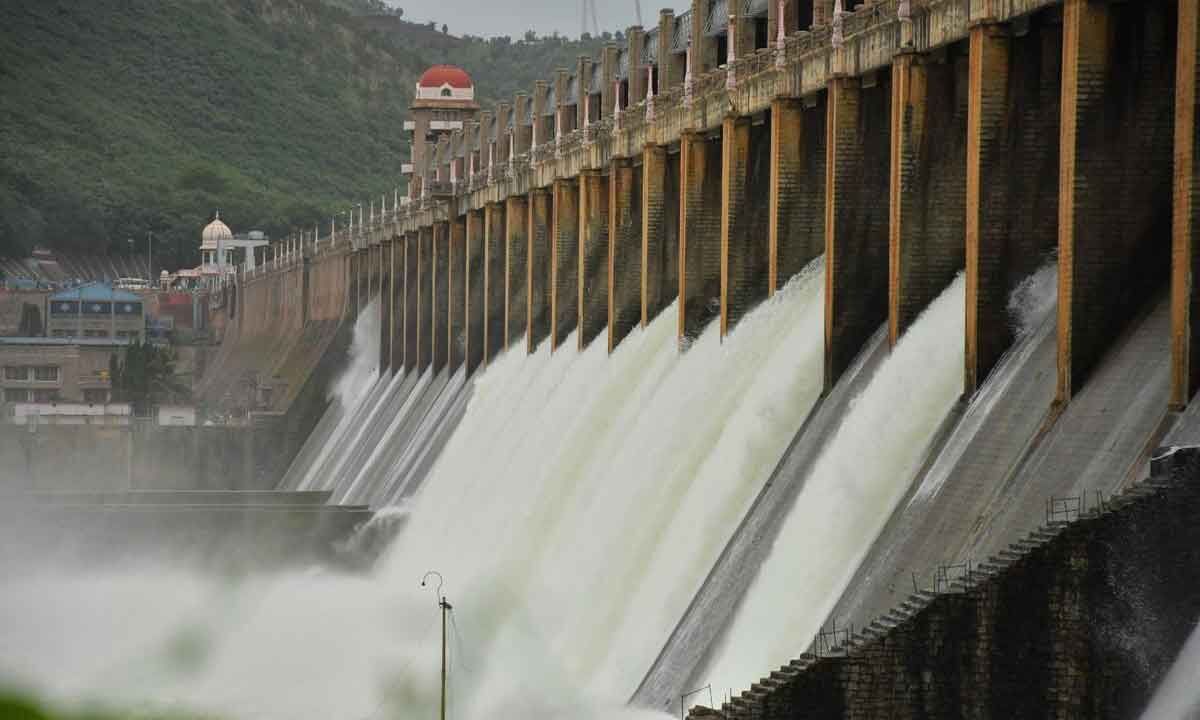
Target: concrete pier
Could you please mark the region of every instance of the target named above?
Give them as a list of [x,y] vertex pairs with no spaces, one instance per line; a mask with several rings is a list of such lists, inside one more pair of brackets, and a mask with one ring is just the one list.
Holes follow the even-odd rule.
[[678,335],[681,341],[696,338],[705,325],[720,314],[721,277],[721,143],[710,141],[699,133],[685,132],[680,138],[680,156],[679,291],[679,316]]
[[641,320],[642,240],[642,169],[635,166],[631,159],[614,159],[610,172],[609,191],[609,209],[608,296],[609,302],[607,322],[608,332],[608,348],[610,353]]
[[969,89],[966,166],[966,306],[965,393],[972,394],[983,382],[1014,339],[1007,301],[1017,284],[1049,259],[1057,247],[1058,207],[1058,170],[1062,47],[1062,22],[1056,9],[1029,17],[1027,31],[1017,38],[1007,25],[982,23],[970,29]]
[[721,211],[721,296],[721,333],[724,337],[742,316],[769,294],[770,246],[769,203],[765,201],[770,185],[770,137],[769,117],[764,114],[762,123],[754,124],[749,116],[726,116],[722,126]]
[[551,270],[551,349],[557,349],[578,325],[579,209],[578,182],[571,180],[555,180],[553,187]]
[[417,371],[422,373],[432,364],[433,356],[433,293],[434,261],[433,253],[434,247],[434,229],[431,227],[419,230],[416,269],[417,295],[416,343]]
[[466,223],[465,218],[459,217],[450,223],[449,230],[447,281],[447,362],[452,373],[464,363],[466,343],[465,307],[467,286],[466,281],[467,267],[465,255],[465,245]]
[[405,235],[405,265],[404,269],[405,285],[405,321],[404,326],[405,368],[407,372],[416,372],[418,365],[418,289],[419,285],[418,268],[418,232],[412,232]]
[[505,214],[506,218],[504,292],[504,347],[507,348],[523,339],[528,323],[528,203],[525,196],[507,198]]
[[449,313],[448,309],[449,293],[449,223],[440,223],[435,226],[432,261],[431,340],[432,366],[435,373],[445,367],[448,362],[448,333]]
[[1080,388],[1118,330],[1140,311],[1151,294],[1167,280],[1170,258],[1175,48],[1175,2],[1157,0],[1131,5],[1094,4],[1085,0],[1067,0],[1063,12],[1062,124],[1060,138],[1058,402],[1066,402]]
[[503,349],[505,329],[505,254],[506,230],[504,205],[494,202],[484,209],[484,294],[483,315],[484,319],[483,364],[487,365]]
[[379,366],[381,372],[390,372],[392,368],[392,344],[394,320],[394,295],[393,291],[394,259],[393,243],[391,238],[385,238],[381,244],[381,257],[383,266],[379,300],[380,304],[380,316],[379,331],[380,335],[379,352]]
[[465,214],[465,295],[464,318],[465,335],[464,356],[468,372],[472,373],[483,363],[484,355],[485,319],[485,291],[484,210],[471,210]]
[[772,294],[825,250],[825,108],[822,98],[814,96],[811,108],[806,108],[804,100],[793,98],[780,98],[773,101],[771,107],[770,184],[768,190],[768,239],[769,243],[768,294]]
[[1195,0],[1181,0],[1178,5],[1177,59],[1175,96],[1172,276],[1171,285],[1172,341],[1172,381],[1171,406],[1177,409],[1184,407],[1192,397],[1200,382],[1200,325],[1196,321],[1200,307],[1200,292],[1197,288],[1197,273],[1200,269],[1200,254],[1196,250],[1197,233],[1200,229],[1200,165],[1197,161],[1198,139],[1196,116],[1197,96],[1197,75],[1200,71],[1200,7]]
[[825,387],[830,389],[853,360],[866,340],[887,319],[888,267],[889,177],[877,169],[887,166],[889,154],[890,83],[886,75],[871,78],[871,87],[864,87],[860,78],[836,77],[830,80],[827,112],[826,199]]
[[552,217],[553,198],[550,189],[540,188],[531,191],[529,196],[528,215],[527,303],[526,312],[527,322],[526,335],[528,352],[532,353],[540,343],[548,337],[551,323],[552,239],[553,222]]
[[642,197],[641,322],[644,327],[663,310],[676,296],[679,287],[678,272],[679,250],[679,211],[678,154],[671,154],[665,146],[646,145],[642,157]]
[[585,170],[580,174],[578,265],[578,348],[582,350],[607,328],[608,304],[608,245],[609,241],[608,186],[609,178],[597,170]]
[[892,65],[889,254],[889,340],[892,345],[965,266],[965,210],[966,122],[968,94],[968,48],[960,42],[931,55],[898,54]]

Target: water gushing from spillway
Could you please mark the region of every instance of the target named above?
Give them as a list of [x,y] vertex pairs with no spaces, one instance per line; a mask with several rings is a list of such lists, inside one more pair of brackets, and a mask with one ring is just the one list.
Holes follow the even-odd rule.
[[[823,265],[818,261],[745,319],[722,344],[715,324],[683,355],[676,348],[674,307],[628,337],[610,357],[603,336],[583,352],[573,351],[574,337],[552,356],[545,344],[529,357],[522,348],[503,354],[477,380],[465,415],[421,489],[404,505],[408,525],[371,574],[356,578],[315,571],[223,580],[155,568],[65,576],[49,568],[0,588],[0,646],[23,649],[0,657],[0,682],[26,683],[60,698],[101,697],[121,703],[179,706],[237,717],[276,718],[432,717],[436,713],[438,628],[433,596],[416,583],[431,567],[444,574],[453,610],[450,718],[584,718],[644,716],[623,705],[821,391],[822,377]],[[344,463],[359,450],[352,438],[382,400],[361,402],[339,443],[319,464]],[[445,399],[446,414],[460,400]],[[312,481],[329,481],[319,470]]]
[[1194,720],[1200,716],[1200,628],[1193,631],[1161,685],[1156,691],[1150,703],[1141,716],[1141,720]]
[[964,280],[961,274],[922,314],[875,373],[861,395],[854,399],[834,436],[822,450],[754,583],[750,586],[722,644],[700,677],[718,688],[745,688],[806,650],[873,541],[914,478],[928,447],[963,390],[964,345],[963,326]]
[[333,383],[330,394],[330,405],[314,432],[306,441],[289,468],[281,484],[283,489],[312,490],[319,484],[317,473],[323,468],[334,449],[342,446],[360,418],[358,413],[369,398],[378,396],[380,341],[378,300],[374,300],[366,306],[356,319],[349,351],[349,364]]

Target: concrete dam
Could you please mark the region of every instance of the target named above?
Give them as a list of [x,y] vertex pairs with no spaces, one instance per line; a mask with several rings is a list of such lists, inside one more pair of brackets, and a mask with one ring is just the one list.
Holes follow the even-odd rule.
[[[286,571],[232,581],[142,565],[77,578],[35,572],[17,589],[0,589],[0,643],[31,649],[0,661],[0,673],[54,696],[191,708],[232,717],[433,717],[439,707],[436,598],[417,583],[431,567],[445,577],[450,613],[448,716],[470,718],[692,718],[1111,717],[1185,717],[1197,700],[1177,677],[1195,671],[1195,562],[1188,549],[1200,369],[1195,286],[1198,0],[880,0],[851,7],[840,0],[695,0],[611,45],[422,148],[408,203],[386,195],[365,202],[350,222],[301,232],[269,264],[236,275],[221,306],[227,329],[214,365],[286,378],[273,488],[375,513],[340,549],[385,537],[369,569]],[[118,627],[95,622],[105,612],[141,618]]]

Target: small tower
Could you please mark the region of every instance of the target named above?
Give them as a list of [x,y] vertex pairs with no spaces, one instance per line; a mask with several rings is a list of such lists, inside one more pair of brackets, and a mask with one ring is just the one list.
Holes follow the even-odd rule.
[[202,230],[201,257],[202,268],[217,274],[219,268],[228,264],[229,254],[232,249],[233,234],[229,227],[221,220],[218,210],[213,221]]
[[419,177],[421,172],[432,159],[432,152],[441,136],[463,129],[466,121],[477,119],[480,109],[475,100],[473,83],[469,75],[459,67],[451,65],[435,65],[426,70],[417,82],[410,112],[411,118],[404,123],[404,130],[408,133],[411,146],[411,163],[403,165],[402,172],[409,180],[409,197],[416,197],[418,189],[412,181],[414,174]]

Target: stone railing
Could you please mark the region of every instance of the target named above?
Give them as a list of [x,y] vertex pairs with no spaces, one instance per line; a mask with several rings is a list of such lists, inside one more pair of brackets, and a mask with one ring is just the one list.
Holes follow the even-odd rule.
[[[647,121],[644,100],[622,110],[618,125],[611,116],[544,143],[525,155],[499,166],[491,173],[481,170],[453,189],[452,201],[456,211],[478,208],[533,187],[543,187],[556,179],[572,177],[583,169],[600,167],[612,158],[636,155],[647,144],[670,144],[687,131],[705,132],[716,129],[727,114],[749,115],[767,110],[773,98],[806,96],[821,90],[836,75],[858,76],[888,67],[896,54],[908,48],[919,53],[966,38],[970,22],[985,20],[1000,22],[1058,4],[1062,0],[908,0],[909,19],[900,19],[902,0],[876,0],[842,16],[842,46],[834,48],[832,27],[826,25],[786,37],[781,65],[775,45],[741,57],[732,64],[692,78],[690,87],[674,86],[654,96],[654,120]],[[450,204],[438,197],[434,207],[423,204],[402,209],[386,232],[411,232],[437,216],[450,213]]]

